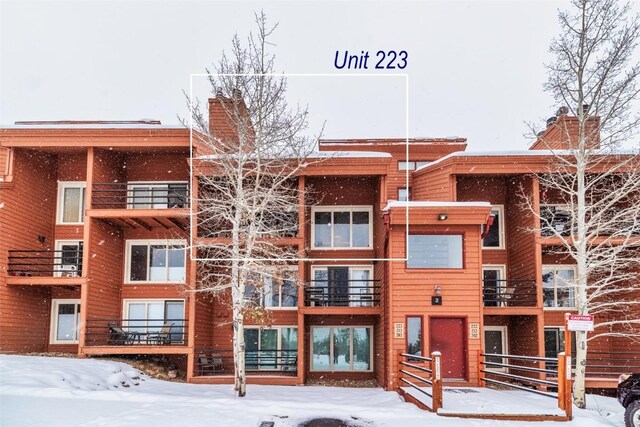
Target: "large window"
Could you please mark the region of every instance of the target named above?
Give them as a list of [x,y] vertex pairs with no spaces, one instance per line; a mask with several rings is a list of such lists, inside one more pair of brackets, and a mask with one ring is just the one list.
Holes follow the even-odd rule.
[[572,213],[569,207],[565,205],[557,205],[545,204],[540,206],[541,235],[547,237],[556,235],[556,233],[565,236],[570,235],[572,231]]
[[127,184],[128,190],[127,207],[134,209],[155,209],[178,208],[183,208],[187,207],[187,182],[163,183],[145,182],[143,183],[131,183]]
[[184,310],[184,300],[173,300],[153,299],[151,300],[124,300],[124,311],[126,314],[126,324],[127,332],[138,334],[140,343],[154,343],[153,337],[162,331],[163,327],[169,331],[167,341],[173,343],[183,342],[186,338],[184,332],[184,319],[185,315]]
[[247,370],[296,370],[298,343],[298,335],[296,327],[282,327],[263,329],[252,327],[245,327],[244,331],[245,347],[245,361]]
[[[483,239],[483,248],[490,249],[504,249],[504,209],[502,205],[494,205],[491,211],[491,215],[493,218],[493,223]],[[483,226],[483,232],[485,227]]]
[[372,240],[372,207],[359,207],[337,206],[333,207],[321,206],[312,209],[312,239],[314,248],[370,248]]
[[563,266],[545,265],[542,270],[543,292],[543,297],[544,307],[549,308],[558,308],[575,307],[575,270],[574,266]]
[[76,299],[52,299],[50,344],[71,344],[78,343],[78,335],[80,311],[80,300]]
[[459,268],[463,268],[463,235],[408,235],[407,250],[408,255],[407,268],[452,269]]
[[293,308],[297,307],[298,292],[297,269],[283,269],[261,274],[255,274],[247,284],[245,290],[245,298],[254,302],[254,304],[262,306],[266,308]]
[[186,252],[185,250],[186,242],[182,240],[150,240],[146,241],[132,240],[128,240],[126,247],[126,272],[125,283],[132,283],[144,282],[155,283],[185,283],[186,279],[186,273],[185,262]]
[[58,182],[57,224],[82,224],[84,220],[85,198],[86,188],[86,182]]
[[363,307],[371,307],[377,303],[377,293],[373,280],[373,270],[371,266],[325,266],[327,267],[313,266],[312,271],[313,280],[311,289],[307,289],[308,301],[309,305],[314,306],[340,306]]
[[341,326],[339,327],[311,327],[311,352],[312,358],[311,371],[372,371],[372,330],[371,326],[359,327],[351,327]]

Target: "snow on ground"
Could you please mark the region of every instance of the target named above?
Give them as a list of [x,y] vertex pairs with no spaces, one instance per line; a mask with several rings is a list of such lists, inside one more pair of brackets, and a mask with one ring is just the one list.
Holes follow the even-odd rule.
[[[467,427],[580,427],[623,426],[622,408],[614,399],[589,395],[589,410],[575,410],[575,419],[568,423],[545,422],[533,423],[485,420],[465,420],[441,417],[419,409],[411,404],[403,402],[397,393],[378,389],[319,387],[250,386],[246,398],[236,398],[230,385],[201,385],[166,382],[146,377],[126,364],[103,360],[0,355],[0,425],[9,427],[46,426],[136,426],[173,427],[182,425],[223,427],[228,426],[258,426],[263,421],[274,421],[276,427],[292,427],[314,417],[333,417],[353,421],[353,426],[456,427],[463,425]],[[516,400],[506,393],[498,398],[503,402]],[[444,399],[455,399],[455,393],[447,393]]]

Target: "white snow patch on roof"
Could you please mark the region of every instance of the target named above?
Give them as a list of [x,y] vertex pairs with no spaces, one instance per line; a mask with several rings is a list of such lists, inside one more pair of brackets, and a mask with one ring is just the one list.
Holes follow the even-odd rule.
[[[529,156],[533,157],[538,156],[563,156],[575,154],[570,150],[518,150],[516,151],[508,151],[466,152],[464,151],[451,153],[428,164],[419,167],[414,171],[418,171],[432,166],[441,163],[450,158],[457,157],[482,157]],[[621,150],[616,151],[597,153],[592,154],[595,155],[612,155],[616,156],[631,155],[638,155],[638,152],[633,150]]]
[[77,129],[180,129],[189,130],[181,125],[169,125],[147,124],[142,123],[138,124],[113,124],[105,123],[103,124],[55,124],[21,125],[6,125],[0,126],[0,129],[66,129],[70,130]]
[[391,208],[398,207],[407,207],[411,208],[428,207],[492,207],[491,203],[487,202],[455,202],[433,201],[403,201],[389,200],[387,206],[383,209],[386,211]]
[[[389,158],[393,156],[389,153],[377,152],[353,151],[315,151],[306,156],[309,158]],[[213,160],[225,158],[234,158],[238,156],[234,154],[222,154],[220,155],[205,155],[196,158],[199,160]],[[283,156],[280,158],[288,158]],[[263,157],[267,159],[267,156]]]

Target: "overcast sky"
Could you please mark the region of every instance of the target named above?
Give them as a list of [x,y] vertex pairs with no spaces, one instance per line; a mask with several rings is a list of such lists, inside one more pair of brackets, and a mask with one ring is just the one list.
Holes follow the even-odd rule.
[[[557,8],[566,6],[568,1],[476,1],[406,2],[384,1],[355,2],[299,1],[235,2],[199,1],[108,1],[0,1],[0,124],[11,124],[17,120],[74,119],[126,119],[157,118],[165,124],[177,124],[176,114],[186,114],[183,90],[190,90],[190,75],[204,72],[229,45],[234,32],[245,36],[253,25],[253,12],[262,9],[279,27],[273,39],[280,71],[288,73],[382,74],[375,70],[348,71],[334,69],[335,50],[353,52],[387,50],[408,51],[409,117],[409,137],[467,136],[470,150],[526,149],[528,142],[524,121],[541,121],[553,114],[557,107],[542,88],[550,40],[558,33]],[[290,79],[290,100],[310,105],[312,130],[326,122],[324,137],[404,137],[406,132],[405,107],[405,79],[401,77],[296,77]],[[206,97],[206,85],[202,78],[194,77],[195,95]]]

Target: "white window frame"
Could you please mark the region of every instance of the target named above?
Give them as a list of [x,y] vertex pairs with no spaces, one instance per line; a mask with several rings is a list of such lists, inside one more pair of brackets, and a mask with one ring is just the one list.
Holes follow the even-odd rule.
[[[309,370],[312,372],[330,372],[349,373],[370,372],[374,371],[374,339],[374,330],[372,325],[316,325],[310,327],[310,363]],[[351,369],[347,370],[338,370],[332,369],[322,370],[314,369],[313,359],[314,355],[313,350],[313,333],[315,329],[322,329],[325,328],[330,328],[329,339],[329,356],[330,366],[333,366],[333,346],[334,348],[333,331],[336,328],[350,328],[350,365]],[[370,363],[370,368],[367,370],[353,370],[353,353],[354,349],[353,332],[354,328],[365,328],[369,329]]]
[[[334,205],[328,205],[326,206],[314,206],[311,210],[311,246],[313,250],[357,250],[359,249],[366,250],[373,248],[373,207],[370,205],[342,205],[338,206]],[[334,226],[333,219],[333,212],[346,212],[347,210],[351,214],[354,212],[368,212],[369,216],[368,232],[369,234],[369,245],[365,247],[357,247],[353,246],[353,236],[352,227],[353,223],[350,221],[350,246],[340,247],[334,247],[334,234],[333,230]],[[315,214],[318,212],[332,212],[331,233],[331,246],[325,247],[319,247],[315,245]],[[352,221],[352,215],[350,215],[351,221]]]
[[[55,251],[62,251],[62,246],[76,244],[78,247],[80,243],[83,243],[83,240],[70,240],[67,239],[63,240],[55,240]],[[81,272],[76,271],[76,276],[71,275],[71,276],[66,275],[64,276],[62,271],[58,271],[53,273],[54,277],[79,277]],[[58,268],[58,269],[62,269],[62,263],[61,265],[62,260],[60,258]],[[80,252],[80,256],[82,257],[82,252]],[[56,267],[54,261],[54,270]],[[63,255],[60,252],[60,257]],[[74,270],[68,270],[71,272]],[[53,256],[58,256],[57,254]]]
[[[508,326],[492,326],[484,325],[484,331],[500,331],[502,334],[502,340],[503,354],[508,355],[509,353]],[[504,367],[486,367],[487,370],[491,370],[495,371],[506,372],[507,369]],[[502,363],[507,365],[507,362],[503,357]],[[486,341],[485,344],[485,352],[487,351],[486,346]],[[484,341],[484,335],[483,338]]]
[[[336,265],[326,264],[322,264],[318,265],[312,265],[311,270],[311,280],[315,280],[315,271],[320,270],[326,270],[331,267],[344,267],[349,269],[349,281],[354,280],[352,276],[352,270],[355,269],[365,270],[369,271],[369,276],[371,281],[374,280],[374,272],[373,265],[367,264]],[[360,300],[359,295],[349,293],[349,307],[373,307],[374,305],[373,301],[369,302]],[[370,282],[370,288],[374,288],[374,282]]]
[[[187,241],[180,239],[169,240],[165,239],[132,239],[126,240],[125,257],[125,269],[124,284],[186,284],[187,266],[187,261],[186,257],[187,253]],[[177,246],[184,246],[185,268],[184,281],[152,281],[148,280],[142,281],[134,281],[130,280],[131,264],[131,247],[134,245],[143,245],[144,243],[148,246],[154,245]],[[149,262],[150,251],[148,249],[147,254],[147,269],[149,269],[148,261]],[[147,279],[149,276],[149,270],[147,270]],[[167,264],[167,268],[169,268],[168,263]]]
[[[557,289],[558,287],[554,273],[554,303],[557,305],[550,307],[544,306],[544,283],[542,283],[543,295],[543,306],[544,310],[557,310],[570,311],[576,309],[576,291],[574,288],[573,297],[573,305],[562,307],[557,306],[558,299],[557,294]],[[576,278],[577,272],[577,268],[575,264],[543,264],[541,267],[541,275],[544,270],[572,270],[574,275],[574,281]],[[561,288],[565,288],[568,286],[561,286]]]
[[[186,303],[186,299],[182,298],[136,298],[132,299],[123,299],[123,318],[129,320],[129,305],[132,303],[136,304],[145,303],[153,303],[162,302],[166,308],[166,301],[176,302],[181,301],[183,306],[182,318],[185,324],[181,329],[179,333],[183,336],[184,340],[182,341],[174,341],[175,344],[184,343],[187,338],[186,328],[185,327],[187,322],[186,313],[187,308]],[[122,326],[128,329],[129,327],[128,322],[123,322]],[[147,325],[143,327],[146,328],[148,334],[148,330],[149,326],[148,323],[149,319],[147,318]],[[166,318],[166,311],[163,317]],[[143,345],[149,345],[147,343]]]
[[[261,348],[261,339],[260,335],[263,330],[277,330],[277,347],[276,351],[282,355],[282,329],[295,329],[297,337],[298,343],[300,342],[300,338],[298,325],[279,325],[268,328],[252,325],[246,325],[243,330],[259,330],[258,347],[258,352],[263,351]],[[272,368],[262,368],[258,364],[258,371],[282,371],[282,366],[277,366],[278,364],[276,362],[276,366]],[[248,351],[245,348],[245,358]],[[296,357],[300,357],[297,353],[297,347],[296,350]],[[270,350],[263,350],[268,351]]]
[[77,338],[79,335],[79,331],[81,327],[80,322],[80,312],[83,308],[81,306],[79,311],[77,306],[81,304],[81,299],[52,299],[51,302],[50,329],[50,337],[49,344],[77,344],[79,343],[78,339],[72,340],[57,340],[58,326],[58,306],[62,304],[75,304],[74,314],[76,321],[76,327],[75,334]]
[[[169,185],[174,184],[184,184],[188,187],[188,181],[141,181],[134,181],[130,182],[127,182],[127,198],[126,205],[127,209],[168,209],[167,203],[164,203],[164,207],[154,207],[153,201],[150,202],[148,207],[141,207],[134,205],[130,205],[130,202],[135,201],[134,196],[134,190],[138,188],[149,188],[164,189],[168,191]],[[168,200],[168,192],[166,198]],[[151,197],[148,198],[152,200]]]
[[[279,283],[280,291],[279,305],[275,307],[265,307],[264,302],[265,293],[263,291],[260,295],[260,301],[259,306],[264,308],[268,310],[281,310],[288,311],[286,310],[293,311],[298,310],[298,300],[296,300],[296,305],[291,307],[285,306],[284,308],[282,305],[282,283]],[[299,273],[297,265],[283,268],[278,271],[291,271]],[[299,283],[298,274],[296,274],[296,282],[295,286],[298,287],[298,294],[301,290],[298,285]],[[273,275],[277,275],[278,273],[269,272],[268,274]]]
[[398,171],[412,171],[417,170],[417,169],[430,163],[432,162],[427,161],[418,161],[411,160],[407,161],[398,161]]
[[[484,237],[482,240],[482,250],[505,250],[505,224],[504,209],[504,205],[496,204],[498,205],[493,205],[491,209],[491,213],[497,210],[499,217],[498,223],[499,231],[499,246],[496,247],[484,246]],[[492,226],[496,226],[495,222]]]
[[86,197],[86,181],[58,181],[57,198],[56,225],[73,225],[84,224],[84,217],[86,206],[86,199],[80,203],[79,222],[63,222],[64,214],[64,190],[68,188],[81,188],[81,198],[82,196],[82,189],[84,189],[85,199]]

